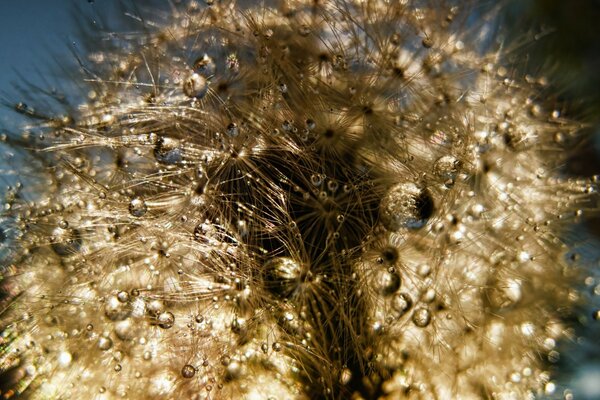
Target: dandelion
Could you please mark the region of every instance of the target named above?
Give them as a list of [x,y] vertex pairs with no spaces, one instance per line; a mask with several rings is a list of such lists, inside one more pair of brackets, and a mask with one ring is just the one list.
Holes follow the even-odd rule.
[[[565,147],[577,138],[580,126],[557,116],[537,98],[540,81],[512,78],[502,60],[507,51],[485,47],[487,23],[469,22],[474,12],[446,2],[398,1],[288,1],[258,6],[222,2],[179,2],[167,11],[141,12],[127,33],[102,35],[87,58],[80,59],[85,100],[71,104],[69,97],[50,91],[34,108],[20,102],[15,111],[27,117],[31,138],[7,140],[12,147],[31,150],[43,177],[8,192],[0,237],[3,255],[0,361],[3,398],[22,396],[35,399],[190,398],[296,398],[523,399],[555,390],[547,360],[557,357],[556,343],[569,336],[569,318],[577,305],[578,262],[568,262],[561,234],[583,214],[597,210],[596,180],[562,178],[556,168],[564,161]],[[58,110],[54,116],[36,110]]]

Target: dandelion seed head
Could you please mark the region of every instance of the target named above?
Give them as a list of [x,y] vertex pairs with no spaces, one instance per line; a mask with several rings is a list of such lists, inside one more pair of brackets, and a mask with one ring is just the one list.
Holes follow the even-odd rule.
[[557,344],[569,335],[564,321],[578,303],[578,259],[569,263],[561,235],[580,215],[597,210],[596,181],[561,177],[557,171],[569,140],[577,137],[578,124],[561,119],[537,100],[537,82],[518,79],[502,61],[510,50],[485,47],[486,18],[472,23],[473,11],[442,3],[365,1],[289,2],[261,5],[210,2],[175,3],[172,9],[130,12],[132,28],[125,33],[110,32],[81,60],[83,90],[71,106],[49,93],[45,101],[62,103],[60,117],[40,114],[44,102],[19,101],[14,110],[27,119],[27,135],[10,146],[32,149],[45,179],[31,180],[32,189],[8,191],[0,236],[0,256],[10,262],[2,271],[0,370],[13,393],[39,398],[435,398],[523,398],[556,392],[549,365],[561,359]]

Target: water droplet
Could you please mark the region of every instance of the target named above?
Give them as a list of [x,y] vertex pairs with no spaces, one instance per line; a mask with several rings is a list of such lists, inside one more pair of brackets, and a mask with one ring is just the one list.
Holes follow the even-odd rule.
[[494,307],[503,308],[509,307],[520,301],[522,297],[522,283],[519,279],[503,279],[490,283],[488,293],[486,297]]
[[338,190],[339,185],[336,181],[332,180],[329,180],[327,184],[327,187],[329,191],[334,192]]
[[208,90],[208,83],[205,78],[201,75],[197,73],[192,73],[188,78],[184,80],[183,85],[183,90],[186,96],[193,98],[201,98],[205,96]]
[[72,255],[78,252],[81,248],[82,244],[82,240],[81,235],[79,231],[75,229],[64,229],[59,227],[54,229],[52,233],[52,241],[51,246],[55,253],[61,256],[67,256]]
[[455,156],[447,155],[440,158],[434,163],[433,168],[433,173],[438,177],[452,184],[453,184],[459,171],[461,164],[459,160]]
[[158,139],[155,146],[154,151],[154,156],[156,160],[160,163],[170,165],[179,163],[182,159],[181,142],[177,139],[163,136]]
[[283,130],[288,132],[292,131],[293,127],[293,123],[288,120],[284,120],[282,124],[282,128]]
[[187,378],[191,378],[195,375],[196,371],[196,369],[191,365],[187,364],[183,366],[181,372],[182,377]]
[[117,298],[120,302],[125,303],[129,300],[129,293],[126,291],[121,291],[117,294]]
[[98,348],[103,351],[109,350],[112,347],[113,343],[111,339],[107,337],[100,337],[98,340]]
[[214,75],[216,71],[216,65],[211,57],[205,54],[196,60],[193,65],[194,71],[198,74],[208,78]]
[[226,378],[230,380],[236,379],[240,377],[242,370],[241,366],[242,367],[240,363],[236,361],[232,361],[227,365],[226,370]]
[[131,310],[129,306],[119,301],[116,296],[112,296],[107,299],[105,306],[105,316],[109,319],[113,321],[118,321],[126,319],[130,314]]
[[391,300],[391,306],[396,313],[396,317],[399,318],[406,314],[406,313],[412,306],[412,300],[410,296],[406,293],[399,293],[395,294]]
[[395,185],[388,191],[381,201],[380,210],[381,221],[386,228],[391,231],[398,231],[403,228],[416,229],[423,227],[432,215],[434,210],[433,200],[426,190],[421,190],[418,186],[413,183],[408,182]]
[[129,205],[129,211],[132,216],[137,217],[141,217],[146,214],[147,210],[147,206],[145,202],[142,198],[138,197],[137,197],[133,199],[132,199]]
[[162,312],[157,318],[158,325],[163,329],[168,329],[172,327],[175,321],[175,319],[174,315],[170,312],[166,311],[167,312]]
[[133,339],[134,335],[134,329],[132,320],[129,318],[122,321],[115,322],[115,327],[114,331],[117,337],[122,340],[129,340]]
[[243,335],[246,331],[246,322],[244,319],[235,317],[232,321],[231,326],[232,333],[233,332],[239,335]]
[[234,138],[238,136],[239,134],[239,129],[236,123],[232,122],[227,127],[226,132],[229,137]]
[[314,174],[310,176],[311,182],[314,186],[318,187],[322,184],[323,180],[322,176],[318,174]]
[[399,275],[395,272],[391,272],[380,268],[375,272],[374,277],[374,285],[377,291],[385,296],[390,295],[394,293],[400,288],[401,284],[401,280]]
[[302,266],[292,258],[284,257],[276,257],[267,261],[264,265],[264,269],[266,277],[265,285],[270,290],[284,297],[287,297],[292,294],[299,284],[302,273]]
[[431,321],[431,316],[430,312],[427,308],[423,307],[418,307],[420,308],[415,309],[412,318],[413,323],[418,327],[424,327],[428,326]]
[[72,354],[66,351],[62,351],[58,354],[57,361],[59,366],[64,368],[69,366],[70,365],[72,361]]

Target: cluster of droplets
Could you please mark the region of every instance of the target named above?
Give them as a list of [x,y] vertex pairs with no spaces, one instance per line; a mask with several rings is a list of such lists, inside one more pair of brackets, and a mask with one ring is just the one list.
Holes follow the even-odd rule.
[[[5,383],[0,389],[6,399],[23,393],[32,398],[411,398],[520,399],[555,390],[547,365],[558,358],[557,341],[569,332],[565,323],[577,297],[571,286],[577,275],[577,263],[567,263],[559,233],[585,212],[595,209],[596,181],[560,179],[554,173],[565,147],[576,137],[577,127],[554,112],[546,114],[532,99],[541,81],[519,82],[507,77],[506,67],[491,63],[499,54],[477,48],[482,40],[457,7],[445,5],[422,7],[419,2],[350,1],[316,2],[292,1],[258,9],[221,2],[179,4],[164,15],[157,11],[154,32],[106,39],[86,62],[88,101],[67,117],[46,117],[20,102],[16,111],[38,122],[28,128],[39,131],[48,178],[35,202],[27,193],[9,196],[5,216],[15,223],[10,235],[19,237],[2,281],[3,304],[11,304],[1,316],[0,367]],[[0,230],[0,247],[11,238]]]

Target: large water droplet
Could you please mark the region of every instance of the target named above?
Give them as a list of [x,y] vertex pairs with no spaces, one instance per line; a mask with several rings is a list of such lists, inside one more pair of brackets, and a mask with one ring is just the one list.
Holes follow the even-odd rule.
[[214,75],[216,71],[216,65],[212,58],[205,54],[196,60],[193,65],[194,71],[198,74],[208,78]]
[[81,235],[79,231],[75,229],[64,229],[59,227],[54,229],[52,233],[52,241],[51,246],[55,253],[61,256],[67,256],[72,255],[78,252],[81,248],[82,244],[82,240]]
[[107,318],[113,321],[118,321],[126,319],[131,313],[131,309],[128,304],[120,302],[116,296],[111,296],[106,300],[105,307],[105,314]]
[[374,274],[373,282],[377,291],[385,296],[390,295],[394,293],[400,288],[401,282],[400,276],[394,271],[391,272],[387,270],[383,269],[378,269]]
[[182,377],[187,378],[187,379],[191,378],[195,375],[196,371],[196,369],[191,365],[187,364],[183,366],[181,372]]
[[284,297],[291,295],[298,286],[302,275],[302,266],[295,260],[288,257],[276,257],[267,261],[264,266],[266,277],[265,285],[266,285],[268,289]]
[[440,158],[434,163],[433,168],[433,173],[438,177],[451,184],[453,184],[459,171],[461,163],[455,156],[447,155]]
[[431,321],[431,314],[429,310],[427,308],[423,307],[419,307],[414,311],[412,319],[414,324],[418,327],[424,327],[428,326]]
[[391,188],[382,199],[380,206],[380,215],[381,221],[386,228],[391,231],[398,231],[403,228],[416,229],[423,227],[432,215],[434,210],[433,200],[427,190],[423,190],[413,183],[409,182],[405,182],[396,185]]
[[112,347],[113,343],[111,339],[107,337],[100,337],[98,340],[98,348],[103,351],[109,350]]
[[239,129],[236,123],[232,122],[227,127],[226,132],[229,137],[234,138],[238,136],[239,134]]
[[142,198],[139,197],[135,197],[137,198],[132,199],[129,205],[129,211],[132,216],[136,217],[140,217],[147,213],[147,206],[145,202]]
[[406,293],[399,293],[395,294],[391,300],[391,305],[392,309],[396,312],[396,317],[399,318],[406,314],[412,306],[412,300],[410,296]]
[[168,329],[172,327],[175,321],[175,319],[174,315],[170,312],[166,311],[158,315],[157,320],[159,326],[163,329]]
[[160,137],[157,141],[154,150],[154,155],[157,161],[161,163],[170,165],[178,163],[182,160],[182,156],[181,143],[178,139],[167,137]]
[[205,96],[208,90],[208,83],[205,78],[201,75],[197,73],[192,73],[188,78],[184,80],[183,85],[183,90],[186,96],[193,98],[201,98]]

